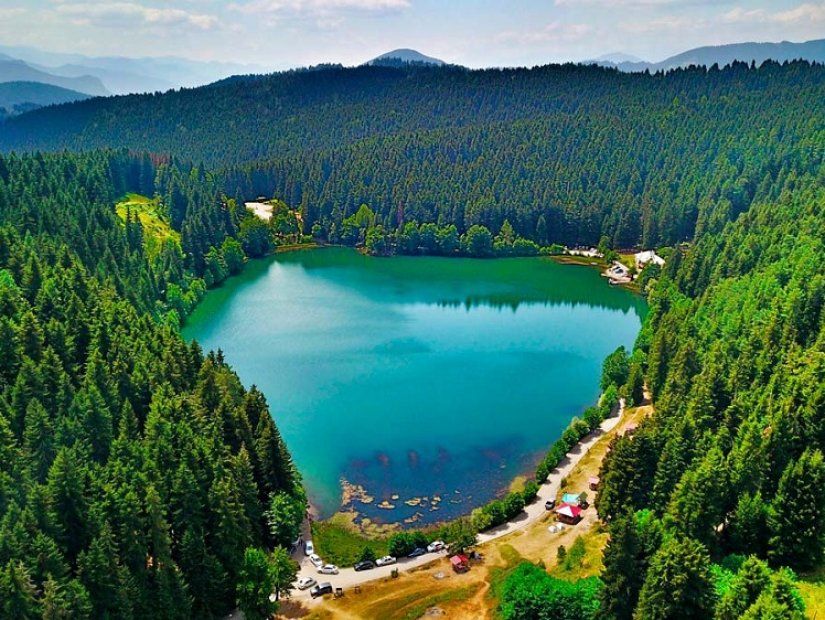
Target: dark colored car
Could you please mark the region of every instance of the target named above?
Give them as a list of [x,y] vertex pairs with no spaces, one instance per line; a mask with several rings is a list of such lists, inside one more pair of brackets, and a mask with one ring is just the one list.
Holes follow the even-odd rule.
[[409,553],[408,557],[413,558],[421,556],[427,553],[426,549],[421,547],[417,547],[410,553]]
[[549,511],[554,509],[555,507],[555,499],[550,499],[545,502],[545,509]]
[[312,598],[315,598],[326,594],[330,594],[334,591],[331,582],[324,582],[317,585],[310,590],[310,594]]
[[373,569],[377,566],[373,561],[366,560],[356,564],[354,567],[354,571],[361,571]]

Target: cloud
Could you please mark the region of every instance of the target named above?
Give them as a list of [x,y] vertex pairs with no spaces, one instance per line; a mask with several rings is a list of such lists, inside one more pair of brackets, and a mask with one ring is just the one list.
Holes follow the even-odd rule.
[[556,7],[577,7],[581,6],[609,8],[629,8],[642,7],[646,8],[665,7],[676,7],[708,5],[713,6],[727,3],[723,0],[553,0]]
[[191,27],[201,30],[209,30],[220,26],[220,21],[216,16],[200,13],[196,13],[177,8],[161,8],[149,7],[130,2],[83,3],[61,2],[56,9],[59,14],[72,18],[75,23],[83,25],[114,26],[134,25],[172,27]]
[[568,43],[577,41],[592,34],[594,28],[587,24],[567,24],[555,21],[540,29],[520,31],[506,31],[498,33],[495,37],[495,41],[499,43],[527,45],[539,43],[554,42],[561,42]]
[[762,9],[747,10],[740,8],[736,8],[724,14],[723,18],[725,22],[738,24],[745,23],[768,23],[788,25],[809,25],[813,23],[825,23],[825,2],[817,3],[804,3],[790,9],[772,12]]
[[371,14],[394,13],[411,7],[411,0],[252,0],[247,2],[232,5],[239,11],[250,14],[260,13],[279,14],[306,14],[327,16],[346,13],[362,13]]

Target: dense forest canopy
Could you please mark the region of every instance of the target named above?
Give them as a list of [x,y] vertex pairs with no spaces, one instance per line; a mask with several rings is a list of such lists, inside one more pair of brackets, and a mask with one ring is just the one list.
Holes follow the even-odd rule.
[[459,235],[478,224],[497,234],[506,219],[518,235],[541,244],[595,244],[605,234],[613,247],[670,245],[706,231],[717,233],[727,220],[748,209],[753,199],[769,197],[777,176],[790,165],[814,171],[823,157],[820,138],[825,110],[825,68],[802,62],[781,65],[769,62],[758,68],[741,63],[722,69],[691,68],[664,74],[625,74],[609,69],[573,65],[474,71],[458,68],[325,67],[318,70],[234,78],[198,89],[87,101],[31,113],[2,124],[0,150],[116,147],[172,154],[186,161],[202,162],[216,174],[221,190],[233,197],[277,196],[301,210],[306,234],[318,223],[321,234],[337,240],[343,220],[367,203],[387,231],[409,221],[456,225]]
[[[27,114],[0,126],[0,148],[91,151],[84,155],[14,155],[0,159],[0,344],[5,347],[0,375],[0,595],[18,617],[37,617],[56,604],[82,617],[215,616],[240,596],[235,584],[260,547],[287,543],[295,527],[282,515],[302,514],[300,483],[259,391],[245,390],[220,356],[183,344],[175,330],[206,289],[241,269],[246,258],[265,254],[277,240],[312,233],[317,239],[363,245],[372,253],[507,255],[554,244],[675,245],[663,271],[649,282],[651,311],[633,352],[618,351],[605,362],[603,405],[573,423],[539,468],[539,482],[620,396],[639,402],[647,384],[656,410],[634,435],[617,440],[604,463],[596,506],[611,533],[601,578],[572,586],[523,567],[504,588],[501,611],[508,618],[534,618],[543,609],[577,609],[576,618],[802,618],[794,574],[822,570],[825,538],[825,67],[769,62],[759,68],[746,65],[648,75],[572,66],[476,71],[453,68],[337,68],[228,80],[202,89],[83,102]],[[147,231],[129,211],[119,220],[113,205],[127,191],[151,197],[178,241],[144,244]],[[264,225],[239,205],[260,194],[282,198],[273,222]]]
[[[4,618],[164,618],[217,617],[234,608],[245,549],[290,544],[303,513],[304,491],[261,392],[245,389],[219,353],[205,355],[196,344],[187,345],[168,319],[167,292],[190,291],[197,279],[177,247],[167,247],[155,257],[147,257],[141,224],[129,216],[124,223],[115,213],[114,202],[127,191],[139,191],[141,161],[118,152],[83,155],[35,155],[0,159],[0,521],[0,615]],[[271,529],[266,516],[272,505],[286,501],[299,508],[285,536]],[[184,221],[196,222],[200,204],[190,203]],[[164,165],[157,177],[181,172]]]

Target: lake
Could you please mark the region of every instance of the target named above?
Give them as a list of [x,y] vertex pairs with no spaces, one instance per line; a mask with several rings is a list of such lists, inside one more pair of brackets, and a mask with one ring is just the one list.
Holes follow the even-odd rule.
[[530,471],[571,420],[597,401],[601,361],[621,344],[631,348],[647,309],[643,299],[626,290],[611,286],[592,268],[560,265],[545,257],[488,260],[424,257],[371,258],[341,247],[282,254],[249,263],[244,273],[208,294],[184,327],[185,338],[198,340],[206,350],[221,348],[246,385],[255,384],[264,391],[277,424],[302,474],[311,500],[323,518],[344,507],[377,522],[429,523],[455,517],[505,491],[515,476]]

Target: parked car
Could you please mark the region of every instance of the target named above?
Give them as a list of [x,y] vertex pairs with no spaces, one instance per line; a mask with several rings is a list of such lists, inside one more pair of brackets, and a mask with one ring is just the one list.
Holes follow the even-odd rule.
[[332,564],[325,564],[325,565],[318,567],[318,574],[330,574],[334,575],[339,573],[339,570],[337,566]]
[[421,556],[427,553],[427,549],[426,549],[422,547],[416,547],[408,556],[408,557],[413,558]]
[[314,554],[314,546],[312,541],[311,540],[307,540],[304,544],[304,552],[306,556],[310,556]]
[[310,594],[312,598],[315,598],[326,594],[330,594],[334,591],[331,583],[327,582],[322,582],[317,585],[310,590]]
[[545,508],[548,512],[549,511],[553,510],[555,507],[555,499],[550,499],[545,502]]
[[297,588],[300,590],[304,590],[311,587],[317,583],[313,577],[305,576],[298,579]]
[[437,540],[430,543],[427,547],[427,551],[431,553],[441,551],[446,548],[445,542]]
[[310,562],[317,568],[319,568],[325,564],[319,555],[313,553],[309,557]]
[[392,556],[388,555],[380,558],[376,560],[376,566],[385,566],[397,563],[397,558]]
[[369,560],[365,560],[356,564],[354,567],[354,571],[361,571],[368,570],[372,569],[376,567],[375,563]]

